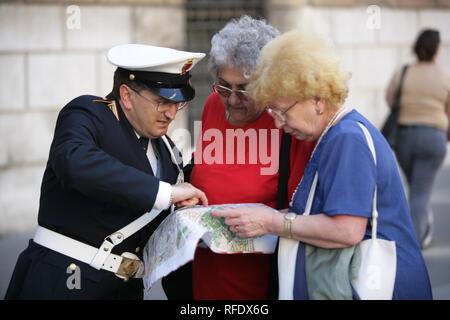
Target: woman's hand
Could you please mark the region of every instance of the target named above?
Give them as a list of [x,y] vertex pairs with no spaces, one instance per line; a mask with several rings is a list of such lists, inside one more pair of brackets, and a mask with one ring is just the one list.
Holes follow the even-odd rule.
[[200,203],[205,206],[209,205],[208,204],[208,200],[204,192],[196,188],[189,183],[180,183],[182,184],[172,185],[172,192],[171,196],[172,198],[172,202],[178,207],[190,206],[195,205]]
[[215,217],[221,217],[225,219],[225,223],[230,227],[231,231],[235,233],[238,237],[243,238],[257,237],[266,234],[271,233],[273,217],[279,212],[265,205],[256,205],[254,206],[244,206],[240,208],[217,210],[211,214]]

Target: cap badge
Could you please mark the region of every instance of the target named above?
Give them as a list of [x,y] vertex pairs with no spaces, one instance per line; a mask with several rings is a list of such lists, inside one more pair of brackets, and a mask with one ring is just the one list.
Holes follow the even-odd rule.
[[182,75],[188,72],[191,67],[192,67],[193,63],[193,59],[188,59],[190,60],[187,60],[185,64],[183,66],[181,72]]
[[129,80],[132,81],[135,79],[135,75],[131,73],[129,76]]

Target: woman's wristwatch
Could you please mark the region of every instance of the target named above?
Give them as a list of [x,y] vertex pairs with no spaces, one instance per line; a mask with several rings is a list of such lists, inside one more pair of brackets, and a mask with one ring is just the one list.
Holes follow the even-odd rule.
[[293,238],[292,231],[292,223],[295,219],[297,216],[297,214],[292,212],[290,212],[284,215],[284,237],[291,239]]

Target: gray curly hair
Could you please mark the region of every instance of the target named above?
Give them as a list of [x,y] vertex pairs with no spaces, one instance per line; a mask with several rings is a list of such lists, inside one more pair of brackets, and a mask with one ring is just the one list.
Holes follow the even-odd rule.
[[209,60],[209,70],[215,80],[218,74],[218,69],[224,65],[228,65],[243,71],[245,77],[249,77],[252,72],[256,68],[257,60],[263,47],[271,40],[280,34],[278,30],[272,26],[266,23],[264,19],[258,20],[246,15],[242,15],[239,20],[234,19],[229,22],[218,32],[214,35],[211,41],[211,48]]

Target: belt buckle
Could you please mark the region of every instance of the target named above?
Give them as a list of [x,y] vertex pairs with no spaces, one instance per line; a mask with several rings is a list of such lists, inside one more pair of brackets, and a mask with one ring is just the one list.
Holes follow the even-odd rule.
[[141,260],[135,255],[129,252],[125,252],[120,256],[122,256],[122,260],[118,269],[116,273],[115,274],[118,278],[124,279],[125,282],[134,277],[143,266],[143,264]]

